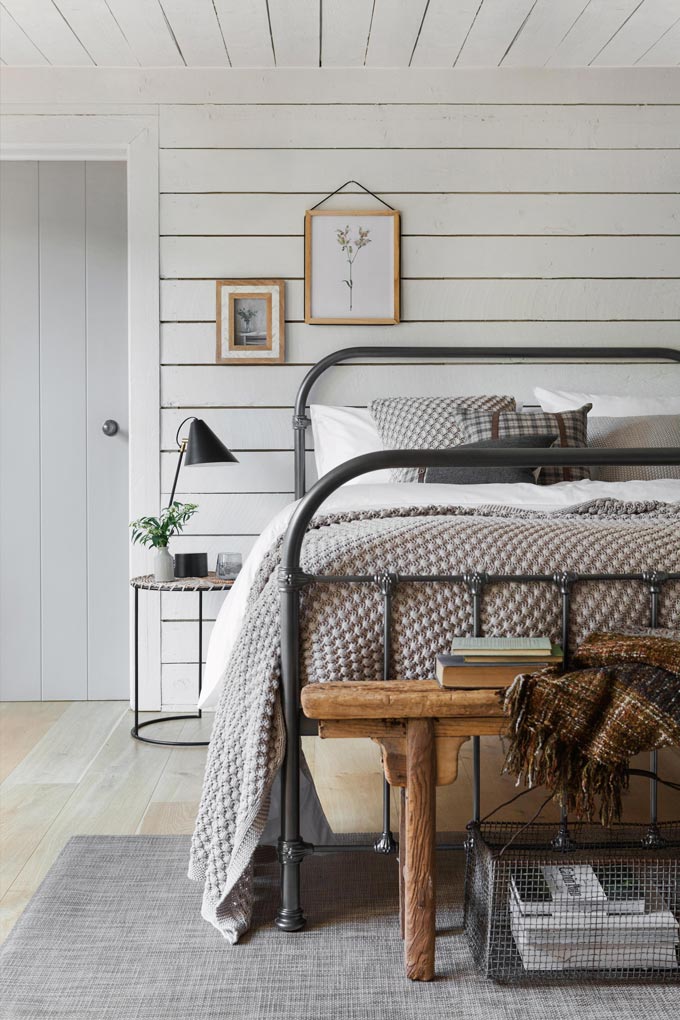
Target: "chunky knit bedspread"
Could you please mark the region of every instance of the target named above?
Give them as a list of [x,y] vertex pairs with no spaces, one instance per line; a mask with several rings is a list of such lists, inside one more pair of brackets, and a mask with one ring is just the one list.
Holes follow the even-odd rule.
[[[504,508],[420,507],[338,514],[315,518],[303,545],[302,569],[316,574],[418,574],[479,572],[515,574],[572,571],[598,573],[680,571],[680,504],[630,503],[602,500],[552,514]],[[265,556],[250,596],[247,619],[227,665],[208,756],[203,792],[192,843],[189,876],[204,883],[202,915],[234,943],[249,927],[253,895],[252,856],[266,822],[271,784],[283,758],[285,738],[279,698],[280,658],[278,568],[280,541]],[[301,662],[304,682],[381,679],[382,672],[382,602],[378,585],[314,585],[302,592]],[[464,584],[399,584],[393,602],[393,668],[395,679],[431,677],[435,655],[450,646],[452,636],[471,633],[471,602]],[[554,641],[560,639],[560,604],[557,586],[545,584],[522,585],[506,583],[485,586],[482,616],[485,633],[503,635],[550,634]],[[648,623],[649,595],[645,585],[628,582],[575,584],[572,601],[572,641],[579,642],[591,631]],[[663,585],[659,625],[680,628],[680,581]]]

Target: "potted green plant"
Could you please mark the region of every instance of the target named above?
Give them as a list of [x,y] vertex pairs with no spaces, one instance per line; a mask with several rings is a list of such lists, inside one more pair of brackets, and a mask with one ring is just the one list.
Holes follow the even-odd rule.
[[155,548],[156,552],[154,563],[154,579],[159,582],[171,581],[174,577],[174,561],[168,550],[169,541],[172,536],[181,533],[186,524],[198,509],[197,505],[190,503],[181,503],[175,501],[161,511],[158,517],[149,516],[140,518],[130,524],[132,531],[131,540],[133,544],[137,543]]

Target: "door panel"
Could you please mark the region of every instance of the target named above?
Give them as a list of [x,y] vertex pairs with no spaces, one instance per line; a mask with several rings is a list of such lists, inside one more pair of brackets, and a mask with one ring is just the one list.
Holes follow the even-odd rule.
[[41,696],[40,589],[40,465],[38,268],[39,264],[38,164],[18,161],[0,164],[0,393],[0,698],[7,700],[39,700]]
[[[128,403],[127,370],[126,164],[91,162],[86,165],[87,353],[87,462],[88,494],[87,509],[88,557],[88,698],[93,699],[127,698],[128,694],[128,518]],[[109,438],[102,433],[102,422],[110,417],[119,423],[119,432]]]
[[41,471],[42,699],[46,700],[87,699],[87,482],[86,459],[86,298],[84,162],[41,162],[39,168],[40,248],[40,325]]
[[[0,549],[2,555],[0,693],[2,700],[128,698],[128,510],[126,169],[122,162],[0,162],[2,306],[1,315],[2,397],[0,427],[2,462]],[[107,439],[100,429],[105,418],[116,418],[121,431]]]

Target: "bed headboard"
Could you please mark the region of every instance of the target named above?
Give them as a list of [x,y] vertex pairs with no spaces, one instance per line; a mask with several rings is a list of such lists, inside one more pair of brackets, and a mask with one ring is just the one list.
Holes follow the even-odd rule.
[[294,487],[296,500],[306,493],[305,438],[306,430],[311,423],[306,413],[309,396],[313,386],[328,369],[348,361],[363,360],[367,361],[394,360],[466,361],[472,359],[492,362],[510,358],[533,362],[561,360],[586,363],[591,361],[620,362],[631,361],[680,363],[680,350],[658,347],[449,347],[406,346],[359,346],[335,351],[317,362],[305,376],[297,392],[293,418],[294,444]]

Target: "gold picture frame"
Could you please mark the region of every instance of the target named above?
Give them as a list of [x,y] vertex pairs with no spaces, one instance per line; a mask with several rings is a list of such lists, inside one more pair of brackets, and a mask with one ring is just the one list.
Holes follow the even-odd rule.
[[[305,212],[305,324],[397,324],[400,320],[400,213],[395,210],[326,210],[316,209]],[[363,262],[357,261],[364,254]]]
[[285,362],[285,285],[283,280],[248,279],[216,280],[216,364],[279,364]]

